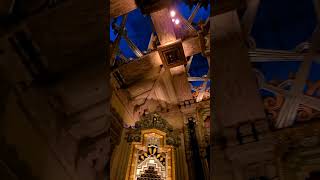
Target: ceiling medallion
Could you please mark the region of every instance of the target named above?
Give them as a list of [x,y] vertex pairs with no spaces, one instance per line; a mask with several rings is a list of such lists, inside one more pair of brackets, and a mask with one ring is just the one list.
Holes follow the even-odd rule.
[[178,66],[183,65],[187,63],[183,48],[181,39],[176,41],[162,46],[160,46],[158,47],[158,51],[162,61],[165,67],[170,68],[172,68]]

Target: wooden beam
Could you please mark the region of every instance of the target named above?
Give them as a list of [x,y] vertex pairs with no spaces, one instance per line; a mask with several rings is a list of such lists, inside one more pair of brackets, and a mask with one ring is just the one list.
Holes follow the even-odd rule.
[[196,6],[189,17],[188,20],[189,23],[192,23],[201,6],[201,2],[198,2]]
[[179,38],[184,39],[184,38],[197,36],[197,31],[188,20],[185,19],[181,14],[177,12],[176,15],[176,19],[177,17],[180,21],[180,24],[176,26],[175,31],[178,34],[176,34]]
[[276,122],[276,127],[281,128],[287,127],[292,125],[293,124],[296,117],[297,111],[300,104],[300,100],[299,96],[303,93],[303,89],[307,80],[312,63],[312,57],[310,56],[306,56],[300,67],[292,86],[289,92],[289,96],[287,96],[278,116]]
[[126,33],[124,36],[123,36],[129,47],[137,57],[142,57],[143,55],[143,54],[138,48],[129,38]]
[[151,18],[152,20],[161,45],[165,45],[165,44],[176,40],[175,32],[174,29],[172,21],[170,17],[169,11],[166,7],[165,9],[151,13]]
[[189,76],[189,70],[192,63],[193,57],[192,55],[187,63],[186,68],[186,72]]
[[[319,99],[309,96],[302,94],[298,96],[301,104],[305,105],[318,111],[320,111],[320,99]],[[260,88],[269,91],[278,95],[284,95],[285,97],[289,97],[290,95],[289,91],[269,84],[264,83]]]
[[130,38],[128,37],[127,30],[125,29],[122,30],[121,27],[115,24],[114,26],[115,30],[119,33],[120,32],[122,32],[121,37],[123,37],[127,43],[129,47],[137,57],[142,57],[143,55],[143,54]]
[[111,18],[115,18],[119,16],[121,16],[130,12],[136,9],[137,7],[135,3],[135,0],[110,0],[110,16]]
[[158,51],[154,51],[150,53],[146,55],[145,55],[139,59],[133,61],[127,64],[125,64],[121,66],[117,69],[120,73],[127,85],[129,85],[133,83],[142,79],[147,79],[155,77],[159,75],[160,69],[160,65],[162,65],[162,62],[159,55]]
[[162,77],[161,77],[164,82],[165,87],[170,100],[169,104],[177,105],[178,103],[178,96],[176,94],[175,87],[174,89],[173,76],[172,76],[170,71],[168,68],[164,73]]
[[[162,64],[158,51],[153,51],[148,54],[143,56],[140,58],[128,63],[129,64],[124,64],[118,68],[119,71],[121,75],[125,81],[127,85],[140,81],[143,79],[151,79],[159,75],[160,67]],[[199,40],[196,36],[195,38],[191,38],[186,40],[182,43],[184,47],[185,54],[190,55],[196,54],[201,52],[200,43],[199,45]],[[186,74],[184,80],[188,85],[188,80]],[[191,64],[191,61],[189,60],[188,64]],[[184,73],[188,72],[184,69]],[[176,80],[178,78],[172,78]],[[182,79],[178,80],[182,82]]]
[[[257,50],[253,50],[249,51],[249,56],[251,60],[251,62],[286,62],[303,61],[303,59],[306,54],[307,53],[300,53],[292,51],[279,50],[261,49],[255,49]],[[312,60],[316,63],[320,63],[320,59],[319,58]]]
[[113,48],[112,50],[111,59],[110,63],[112,67],[113,66],[115,61],[116,55],[119,49],[120,41],[123,34],[125,30],[125,26],[127,19],[127,15],[128,14],[124,15],[120,26],[119,29],[118,34],[114,42],[112,48]]
[[253,50],[249,51],[249,56],[251,60],[251,62],[261,62],[278,61],[302,61],[304,55],[296,52],[290,51],[278,50],[260,49],[255,49],[257,50]]
[[189,83],[187,79],[187,74],[184,65],[182,65],[170,69],[171,75],[172,75],[173,83],[178,100],[180,102],[187,100],[192,99],[192,95],[191,90]]
[[194,54],[198,54],[202,52],[200,41],[199,37],[192,37],[194,38],[190,38],[183,41],[182,44],[184,51],[186,57],[196,55]]
[[188,77],[188,81],[207,81],[210,79],[207,77]]
[[126,58],[120,50],[118,53],[118,56],[126,63],[130,61],[127,57]]
[[249,36],[251,32],[251,30],[253,26],[257,12],[260,2],[260,0],[246,0],[247,4],[247,8],[242,18],[242,28],[245,35],[245,36]]
[[[164,82],[169,99],[171,104],[177,105],[179,101],[183,101],[183,100],[192,98],[191,89],[189,88],[189,84],[187,80],[187,77],[184,65],[172,68],[166,70],[162,77]],[[175,30],[168,10],[167,8],[151,13],[151,18],[152,20],[161,45],[165,45],[176,40]]]

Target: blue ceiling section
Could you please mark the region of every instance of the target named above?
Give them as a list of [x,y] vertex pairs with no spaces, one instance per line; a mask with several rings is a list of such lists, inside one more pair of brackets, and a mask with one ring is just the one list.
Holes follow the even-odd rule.
[[[127,32],[129,39],[133,41],[134,43],[142,52],[147,50],[148,46],[148,45],[152,31],[152,22],[150,16],[144,16],[139,9],[136,9],[128,14],[128,17],[126,25]],[[135,54],[132,51],[129,47],[124,39],[122,38],[120,42],[120,49],[124,56],[128,58],[136,58]],[[112,25],[110,25],[110,38],[113,42],[114,41],[116,37],[112,29]],[[119,26],[122,20],[122,17],[117,18],[117,23]]]
[[[257,48],[273,49],[280,50],[294,50],[296,46],[303,42],[309,41],[316,26],[316,15],[314,9],[313,0],[262,0],[258,11],[255,23],[252,30],[252,35],[256,41]],[[289,78],[290,73],[296,73],[301,62],[295,61],[290,62],[273,62],[253,63],[253,67],[259,69],[264,75],[267,81],[274,80],[278,80],[283,81]],[[309,80],[315,81],[320,79],[320,65],[315,63],[312,66]]]
[[[207,59],[200,54],[196,54],[198,55],[194,55],[193,58],[192,62],[190,66],[189,73],[191,77],[204,77],[202,76],[207,75],[209,67]],[[194,81],[190,83],[194,86],[201,86],[203,82],[201,81]]]
[[274,80],[284,81],[288,79],[291,74],[295,74],[298,70],[299,66],[301,63],[302,62],[293,61],[291,62],[265,62],[253,63],[253,67],[254,67],[259,70],[263,73],[267,82]]
[[262,0],[259,7],[255,23],[252,30],[252,35],[255,39],[258,48],[275,49],[290,50],[295,48],[299,44],[308,40],[315,28],[316,24],[316,17],[314,9],[313,0]]
[[316,82],[316,81],[320,80],[320,63],[316,63],[314,62],[311,67],[311,70],[309,75],[308,80],[312,82]]
[[208,69],[209,67],[207,59],[200,54],[196,54],[198,55],[194,55],[193,58],[192,62],[190,66],[189,73],[191,77],[201,77],[207,74],[208,73]]
[[[200,8],[197,14],[194,19],[195,24],[196,23],[200,21],[200,20],[204,21],[209,17],[210,13],[210,4],[207,9],[203,8]],[[176,6],[176,10],[181,13],[182,16],[186,19],[188,19],[191,14],[193,10],[194,9],[190,9],[189,6],[183,3],[181,3]]]

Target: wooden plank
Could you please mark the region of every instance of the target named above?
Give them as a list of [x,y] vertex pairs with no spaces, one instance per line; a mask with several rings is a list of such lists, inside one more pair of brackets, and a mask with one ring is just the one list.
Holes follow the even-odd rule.
[[155,29],[156,32],[160,41],[160,44],[163,45],[176,40],[176,38],[174,28],[172,21],[170,17],[169,11],[166,7],[165,9],[151,13],[151,18],[153,22]]
[[120,16],[121,16],[130,12],[136,9],[137,7],[135,3],[135,0],[110,0],[110,17],[113,18]]

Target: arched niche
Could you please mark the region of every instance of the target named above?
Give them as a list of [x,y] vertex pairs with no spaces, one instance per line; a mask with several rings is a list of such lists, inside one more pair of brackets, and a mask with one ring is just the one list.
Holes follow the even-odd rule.
[[137,122],[135,127],[127,133],[127,141],[131,143],[131,147],[128,166],[126,176],[126,180],[137,180],[150,177],[161,180],[175,180],[175,147],[179,145],[180,140],[176,134],[177,132],[168,124],[166,120],[162,119],[158,114],[151,114],[143,117]]

